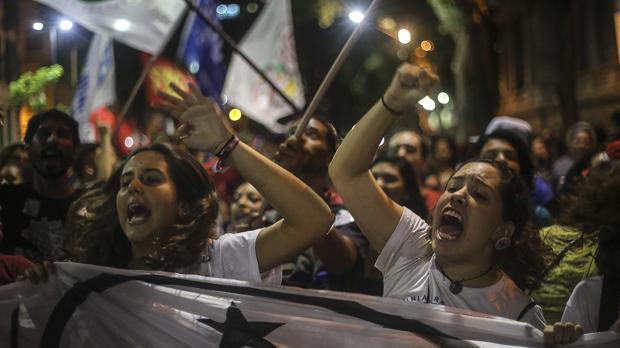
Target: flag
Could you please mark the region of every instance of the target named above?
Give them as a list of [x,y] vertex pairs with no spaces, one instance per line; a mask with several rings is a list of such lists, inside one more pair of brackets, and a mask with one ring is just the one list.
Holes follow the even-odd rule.
[[[5,346],[22,347],[315,347],[513,347],[517,346],[542,347],[544,340],[542,332],[525,323],[437,305],[405,302],[401,300],[348,293],[265,286],[238,281],[168,273],[121,270],[75,263],[57,263],[57,272],[48,282],[36,285],[26,281],[0,287],[0,336]],[[587,335],[569,347],[618,347],[620,335],[612,331]]]
[[[172,61],[164,57],[158,57],[153,64],[144,81],[145,95],[148,102],[151,106],[157,106],[166,102],[156,94],[160,91],[176,96],[176,92],[170,88],[170,83],[174,83],[185,92],[190,93],[189,84],[197,85],[194,77],[181,68]],[[148,54],[142,54],[142,61],[144,65],[148,64],[151,58]]]
[[[188,71],[195,75],[202,93],[213,98],[221,104],[220,97],[222,90],[226,70],[224,60],[222,49],[223,42],[218,33],[213,30],[200,18],[192,11],[188,16],[183,30],[177,55],[183,63]],[[199,0],[197,5],[214,23],[218,23],[216,15],[216,4],[214,0]]]
[[96,133],[93,125],[90,121],[92,113],[100,108],[105,107],[115,102],[115,71],[113,47],[113,42],[111,38],[104,34],[95,34],[92,39],[88,52],[86,62],[80,77],[72,105],[72,115],[77,120],[80,125],[80,137],[82,142],[89,143],[96,142]]
[[[265,6],[246,36],[241,41],[240,48],[284,93],[298,108],[302,109],[305,104],[304,92],[298,66],[293,31],[290,0],[271,0]],[[289,115],[294,112],[291,108],[248,64],[235,54],[232,58],[226,78],[223,93],[227,98],[229,104],[240,108],[242,112],[271,130],[278,133],[283,133],[287,131],[286,127],[276,121],[280,118]]]
[[123,43],[138,50],[157,55],[161,52],[172,34],[186,7],[184,0],[35,0],[57,10],[86,28],[94,32],[106,34]]

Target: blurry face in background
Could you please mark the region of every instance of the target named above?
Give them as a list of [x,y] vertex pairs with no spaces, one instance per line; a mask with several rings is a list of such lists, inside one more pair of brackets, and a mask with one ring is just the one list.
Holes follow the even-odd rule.
[[572,141],[571,146],[573,150],[578,156],[582,156],[587,154],[591,151],[593,146],[593,142],[588,132],[581,130],[583,131],[577,131],[574,136]]
[[492,159],[506,163],[510,169],[512,169],[515,173],[520,174],[520,165],[518,159],[518,154],[516,150],[510,143],[506,141],[501,139],[492,138],[487,140],[482,149],[479,156],[481,158],[488,159]]
[[422,176],[424,172],[424,167],[425,163],[422,151],[422,140],[419,135],[411,131],[401,131],[392,136],[389,141],[389,149],[391,153],[399,157],[403,158],[406,162],[410,164],[418,176]]
[[370,169],[377,183],[390,198],[399,204],[403,204],[406,196],[405,187],[405,183],[399,170],[397,165],[389,162],[378,162]]
[[46,178],[53,179],[58,178],[64,175],[73,163],[75,152],[75,148],[70,127],[62,121],[52,117],[42,121],[35,133],[31,142],[29,152],[32,162],[34,168],[37,173]]
[[447,141],[443,139],[439,139],[441,140],[438,140],[435,146],[434,156],[437,161],[441,163],[449,163],[451,160],[453,155],[450,147]]
[[238,187],[233,194],[231,206],[231,218],[235,232],[241,232],[252,228],[254,220],[261,219],[260,213],[264,200],[262,195],[257,191],[255,187],[246,182]]
[[17,148],[11,155],[9,159],[9,163],[19,164],[20,165],[24,165],[30,162],[30,158],[27,151],[23,149]]
[[549,161],[550,159],[550,153],[548,148],[546,144],[542,138],[538,137],[532,141],[532,152],[535,158],[538,159],[545,161]]
[[24,180],[21,167],[17,165],[9,163],[3,167],[0,171],[0,185],[16,185],[24,183]]
[[330,152],[327,140],[328,130],[326,126],[320,121],[312,118],[309,122],[307,127],[301,138],[303,149],[305,155],[302,164],[302,171],[326,171],[333,155]]

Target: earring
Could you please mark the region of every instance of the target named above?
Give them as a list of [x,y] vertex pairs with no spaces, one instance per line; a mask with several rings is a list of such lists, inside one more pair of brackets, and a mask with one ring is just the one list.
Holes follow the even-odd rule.
[[494,246],[496,250],[500,251],[505,249],[509,247],[511,243],[511,241],[508,237],[504,236],[503,236],[496,241]]

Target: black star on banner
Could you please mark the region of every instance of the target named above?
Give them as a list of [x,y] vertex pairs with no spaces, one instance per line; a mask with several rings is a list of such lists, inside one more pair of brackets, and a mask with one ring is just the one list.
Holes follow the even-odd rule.
[[285,323],[252,322],[248,322],[242,313],[232,301],[231,306],[227,308],[226,320],[223,324],[206,318],[197,319],[198,321],[209,326],[222,333],[222,338],[219,347],[226,348],[249,347],[258,348],[277,347],[270,342],[263,338],[276,329]]

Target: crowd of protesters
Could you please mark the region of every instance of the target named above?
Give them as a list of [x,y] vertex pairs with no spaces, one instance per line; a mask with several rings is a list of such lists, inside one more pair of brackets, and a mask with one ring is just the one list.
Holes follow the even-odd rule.
[[[188,93],[175,85],[176,95],[161,93],[166,110],[179,126],[174,136],[163,137],[115,162],[108,133],[99,144],[80,144],[77,122],[67,114],[53,108],[31,118],[23,142],[7,146],[0,152],[0,217],[0,284],[13,282],[24,273],[33,281],[44,280],[54,267],[45,262],[65,260],[120,268],[158,270],[319,289],[354,292],[467,309],[526,322],[546,331],[549,344],[575,341],[582,332],[606,331],[618,326],[620,306],[620,134],[610,133],[602,140],[593,126],[582,121],[568,128],[562,153],[547,132],[535,132],[526,121],[508,116],[494,117],[475,143],[458,145],[448,134],[428,135],[412,129],[393,129],[392,125],[400,117],[415,117],[415,104],[436,82],[436,77],[420,68],[407,64],[400,66],[387,90],[342,141],[333,125],[322,115],[313,116],[301,136],[284,138],[270,159],[240,139],[217,107],[192,87]],[[196,160],[202,152],[210,154],[211,161]]]

